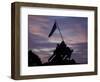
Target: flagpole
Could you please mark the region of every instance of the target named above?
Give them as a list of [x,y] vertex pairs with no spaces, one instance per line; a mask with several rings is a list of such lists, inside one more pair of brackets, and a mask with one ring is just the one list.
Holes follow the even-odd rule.
[[56,22],[60,35],[63,42],[64,40],[62,34],[59,27],[57,23]]

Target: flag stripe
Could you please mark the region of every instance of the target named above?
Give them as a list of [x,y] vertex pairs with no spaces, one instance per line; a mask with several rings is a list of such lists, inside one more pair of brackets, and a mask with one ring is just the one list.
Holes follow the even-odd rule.
[[55,30],[56,30],[57,26],[56,27],[56,22],[55,22],[51,31],[52,32],[50,32],[48,37],[51,37]]

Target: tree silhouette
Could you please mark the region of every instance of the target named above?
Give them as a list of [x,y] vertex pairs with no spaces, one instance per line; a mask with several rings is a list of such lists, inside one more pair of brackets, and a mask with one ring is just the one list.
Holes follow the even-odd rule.
[[42,65],[42,63],[39,57],[34,53],[30,50],[28,52],[28,66],[35,66]]

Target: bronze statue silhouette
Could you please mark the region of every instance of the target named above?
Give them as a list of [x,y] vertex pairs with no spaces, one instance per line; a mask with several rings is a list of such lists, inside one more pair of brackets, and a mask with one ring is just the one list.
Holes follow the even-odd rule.
[[[48,62],[51,64],[55,64],[53,65],[57,64],[55,65],[60,64],[73,64],[70,62],[74,59],[71,60],[71,57],[73,50],[71,49],[67,46],[66,45],[64,41],[62,41],[59,45],[58,43],[56,49],[55,49],[53,54],[48,60]],[[73,63],[75,63],[74,61]]]
[[[74,59],[71,60],[71,56],[73,51],[74,51],[69,47],[65,43],[60,28],[56,22],[56,20],[53,26],[53,28],[52,28],[51,32],[50,32],[48,37],[51,37],[57,28],[59,32],[62,40],[61,43],[57,44],[57,46],[56,49],[54,51],[53,55],[48,60],[49,63],[51,63],[51,64],[71,64],[71,63],[76,63],[75,61],[73,61]],[[73,62],[72,61],[73,61]]]

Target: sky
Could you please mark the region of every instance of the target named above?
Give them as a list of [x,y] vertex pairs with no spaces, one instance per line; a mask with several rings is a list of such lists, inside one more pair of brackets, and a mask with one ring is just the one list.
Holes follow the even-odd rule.
[[67,46],[73,49],[74,50],[72,54],[72,58],[78,63],[84,64],[88,63],[87,58],[87,49],[88,45],[87,47],[88,34],[87,31],[88,33],[87,27],[88,29],[88,18],[84,17],[77,17],[61,16],[49,16],[41,15],[43,16],[37,15],[28,15],[28,47],[29,51],[30,49],[41,58],[42,63],[43,63],[47,62],[49,57],[52,55],[54,50],[55,50],[57,43],[60,43],[62,40],[59,32],[57,28],[50,38],[48,37],[49,33],[50,33],[55,21],[58,25],[60,29],[64,40]]

